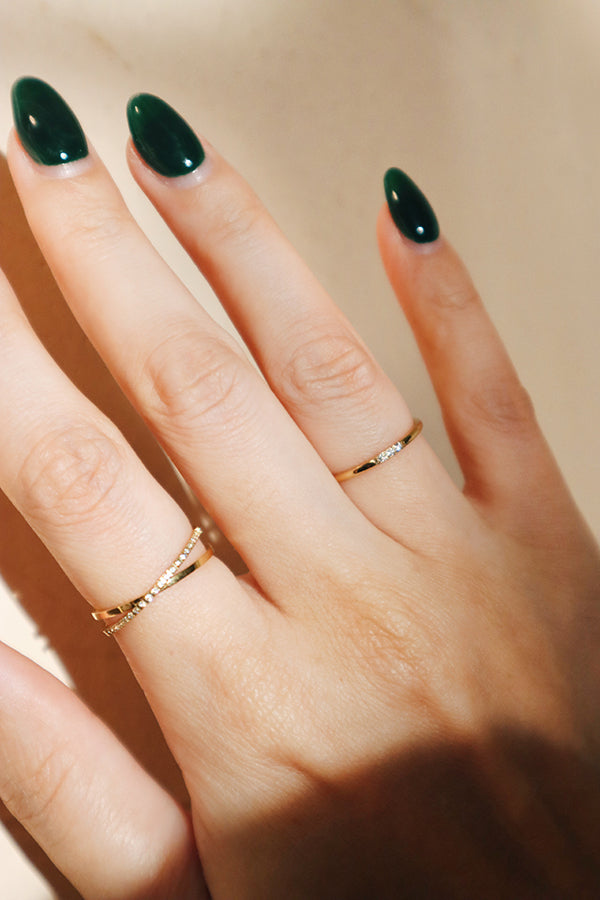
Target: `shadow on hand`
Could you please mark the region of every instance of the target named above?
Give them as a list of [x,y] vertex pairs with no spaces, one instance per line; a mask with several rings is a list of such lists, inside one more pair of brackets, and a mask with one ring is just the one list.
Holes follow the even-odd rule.
[[[182,779],[142,693],[115,641],[105,639],[89,615],[87,606],[37,537],[4,495],[0,493],[0,574],[65,666],[79,695],[113,730],[139,761],[184,804],[187,798]],[[182,487],[166,457],[124,397],[70,313],[31,234],[11,180],[5,158],[0,155],[0,265],[11,282],[36,333],[72,381],[115,422],[151,472],[195,521],[199,521],[199,512]],[[2,821],[63,900],[78,897],[17,822],[2,807]]]
[[449,742],[409,749],[400,755],[325,782],[307,773],[308,791],[286,807],[226,834],[222,859],[229,860],[218,896],[263,898],[359,900],[597,900],[600,895],[600,766],[567,748],[553,746],[537,737],[508,729],[492,734],[483,746]]

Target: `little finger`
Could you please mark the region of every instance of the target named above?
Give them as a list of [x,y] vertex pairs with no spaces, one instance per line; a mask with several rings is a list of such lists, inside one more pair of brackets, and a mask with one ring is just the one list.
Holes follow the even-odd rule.
[[[388,275],[416,337],[442,407],[449,435],[465,477],[465,494],[511,530],[529,529],[534,520],[544,527],[548,520],[569,519],[573,506],[555,462],[535,418],[533,406],[461,260],[451,246],[432,229],[432,210],[415,184],[400,170],[390,169],[385,180],[388,204],[379,215],[378,230],[381,252]],[[415,222],[420,221],[427,232],[425,243],[415,243]]]

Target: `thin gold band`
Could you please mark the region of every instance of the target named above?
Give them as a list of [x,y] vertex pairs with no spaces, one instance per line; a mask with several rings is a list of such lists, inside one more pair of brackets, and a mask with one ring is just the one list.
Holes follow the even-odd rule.
[[354,467],[337,474],[334,476],[338,482],[343,482],[352,478],[362,473],[375,466],[380,465],[388,460],[405,448],[408,444],[412,443],[421,432],[423,427],[421,420],[415,418],[411,430],[402,438],[382,451],[375,457],[368,460]]
[[[150,593],[135,601],[133,606],[129,610],[119,621],[103,630],[103,634],[107,636],[111,636],[118,632],[137,616],[145,607],[152,603],[157,594],[152,595]],[[157,593],[161,593],[168,588],[172,586],[205,564],[214,554],[213,548],[209,545],[202,555],[195,562],[185,569],[173,576]]]

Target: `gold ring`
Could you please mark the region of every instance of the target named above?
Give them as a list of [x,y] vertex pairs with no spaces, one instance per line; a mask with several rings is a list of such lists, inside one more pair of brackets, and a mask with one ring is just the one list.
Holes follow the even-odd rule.
[[[124,627],[147,606],[154,601],[156,594],[153,595],[149,593],[143,597],[138,599],[135,604],[119,621],[103,630],[103,634],[107,636],[112,636]],[[188,567],[170,579],[161,589],[158,593],[160,593],[186,577],[206,563],[214,554],[213,548],[209,545],[200,558]]]
[[128,612],[142,600],[148,601],[148,598],[157,594],[167,586],[167,582],[171,579],[177,570],[189,555],[191,551],[200,538],[202,531],[201,527],[196,527],[193,531],[191,536],[188,542],[181,552],[165,571],[161,575],[150,589],[142,596],[118,606],[102,610],[97,610],[90,613],[95,620],[106,620]]
[[421,433],[423,426],[421,420],[415,418],[411,430],[402,438],[382,451],[376,456],[354,467],[339,473],[334,476],[338,482],[343,482],[352,478],[376,466],[380,465],[390,459],[402,450],[409,444],[413,442],[417,436]]
[[209,545],[197,561],[180,572],[178,571],[190,554],[202,534],[202,529],[196,526],[188,542],[181,552],[145,594],[135,599],[111,608],[92,611],[91,616],[98,621],[105,621],[119,616],[123,617],[114,625],[104,630],[104,634],[110,635],[116,632],[154,600],[156,596],[186,577],[208,561],[213,556],[213,550]]

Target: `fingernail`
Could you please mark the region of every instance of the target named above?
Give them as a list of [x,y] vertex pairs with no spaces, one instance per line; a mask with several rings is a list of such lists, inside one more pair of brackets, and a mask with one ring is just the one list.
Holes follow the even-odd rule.
[[400,232],[410,240],[419,243],[431,243],[439,237],[440,231],[436,217],[427,199],[414,182],[402,171],[396,168],[389,168],[384,177],[384,188],[389,209],[393,220]]
[[160,174],[169,177],[177,177],[191,172],[203,162],[205,155],[202,145],[193,131],[181,116],[168,104],[154,95],[141,93],[130,98],[127,109],[128,124],[135,147],[142,158],[150,167]]
[[12,101],[15,126],[22,144],[34,161],[46,166],[55,166],[85,158],[88,154],[86,138],[76,117],[60,95],[47,83],[37,78],[25,77],[17,81],[12,87]]

